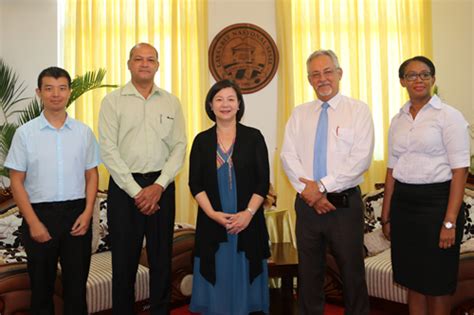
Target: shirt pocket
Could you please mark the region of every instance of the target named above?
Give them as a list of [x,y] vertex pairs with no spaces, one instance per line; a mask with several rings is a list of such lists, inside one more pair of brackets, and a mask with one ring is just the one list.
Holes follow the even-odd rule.
[[336,131],[336,152],[341,153],[345,153],[345,154],[349,153],[354,143],[355,133],[353,129],[351,128],[342,128],[338,127]]
[[158,114],[156,128],[157,128],[157,132],[160,138],[164,140],[169,140],[172,134],[175,117],[174,113],[163,111]]

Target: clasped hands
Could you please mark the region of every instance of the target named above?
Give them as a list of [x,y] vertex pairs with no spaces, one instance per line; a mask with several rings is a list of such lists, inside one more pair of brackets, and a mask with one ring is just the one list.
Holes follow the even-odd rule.
[[214,211],[210,219],[212,219],[221,225],[224,226],[229,234],[238,234],[246,228],[250,222],[252,218],[252,214],[248,211],[241,211],[234,214],[231,214],[218,211]]
[[311,207],[315,209],[318,214],[325,214],[330,212],[336,210],[336,208],[333,204],[329,202],[325,195],[322,194],[319,190],[319,188],[316,182],[308,179],[303,178],[299,178],[300,181],[306,185],[304,189],[300,194],[300,195],[304,202],[308,204]]
[[155,183],[142,189],[134,198],[135,204],[142,214],[149,216],[153,214],[158,211],[160,207],[159,207],[158,203],[161,198],[164,188],[160,185]]

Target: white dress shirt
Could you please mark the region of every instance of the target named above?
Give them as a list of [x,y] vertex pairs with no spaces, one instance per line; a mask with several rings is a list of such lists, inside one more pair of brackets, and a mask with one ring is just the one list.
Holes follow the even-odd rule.
[[445,182],[452,178],[452,169],[458,168],[469,167],[470,163],[470,149],[468,124],[460,112],[454,108],[442,102],[438,96],[434,95],[426,105],[422,107],[414,119],[409,111],[412,102],[407,102],[392,120],[389,132],[389,154],[388,167],[393,169],[393,177],[399,181],[405,183],[417,184]]
[[[374,144],[374,137],[373,122],[368,105],[360,101],[338,94],[328,101],[328,118],[327,169],[327,175],[321,179],[328,192],[338,192],[359,185],[363,180],[363,174],[368,168],[372,159]],[[299,177],[313,180],[313,167],[314,147],[317,124],[321,110],[322,101],[316,100],[298,106],[294,109],[286,127],[281,154],[284,169],[291,183],[297,192],[301,193],[305,189],[305,184],[299,181]]]

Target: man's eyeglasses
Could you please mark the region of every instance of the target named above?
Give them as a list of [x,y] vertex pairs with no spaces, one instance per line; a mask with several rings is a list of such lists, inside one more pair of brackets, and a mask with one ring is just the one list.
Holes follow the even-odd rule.
[[323,74],[325,76],[323,77],[332,78],[334,75],[336,70],[334,69],[326,69],[328,70],[324,70],[322,74],[319,72],[314,72],[310,74],[309,75],[310,78],[318,80],[322,78]]
[[413,72],[411,73],[405,74],[404,78],[408,81],[416,81],[418,77],[419,78],[424,81],[429,80],[432,76],[433,75],[429,72],[425,72],[417,73]]

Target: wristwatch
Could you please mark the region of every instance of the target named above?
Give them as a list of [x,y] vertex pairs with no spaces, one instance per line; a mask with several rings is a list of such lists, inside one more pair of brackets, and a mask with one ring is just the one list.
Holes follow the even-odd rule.
[[318,184],[319,191],[321,194],[325,194],[327,191],[324,185],[321,181],[317,181],[317,186]]
[[443,224],[444,227],[449,230],[450,229],[456,228],[456,225],[453,223],[449,221],[444,221]]

